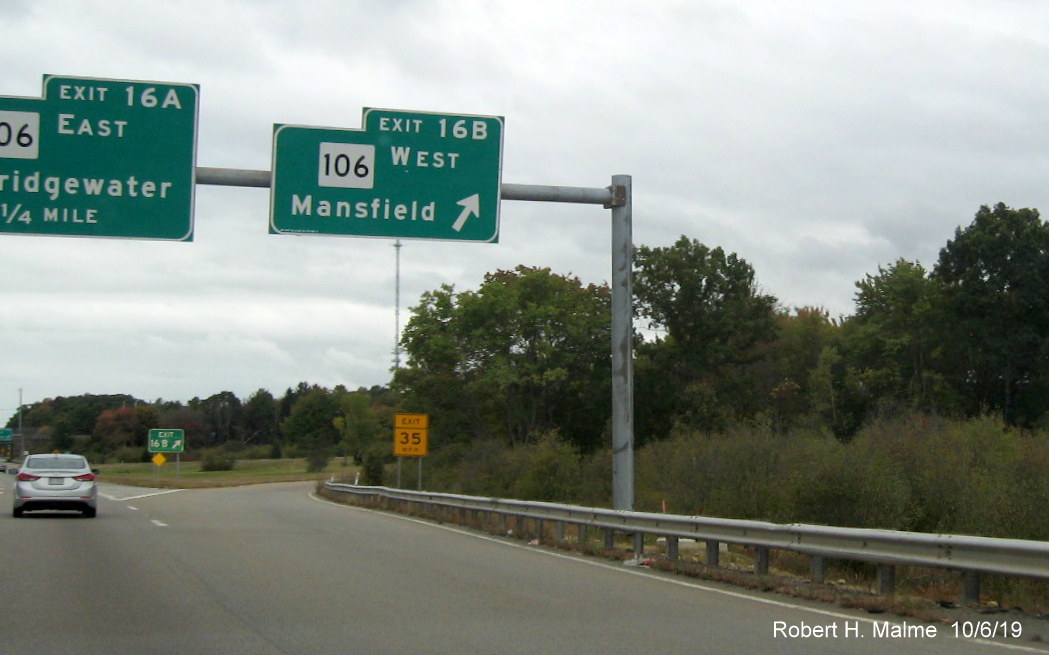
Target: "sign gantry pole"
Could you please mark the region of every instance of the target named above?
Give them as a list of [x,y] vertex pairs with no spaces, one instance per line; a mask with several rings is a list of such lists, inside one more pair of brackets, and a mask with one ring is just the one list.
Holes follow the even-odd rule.
[[632,278],[633,256],[632,233],[632,178],[628,175],[613,175],[611,186],[603,189],[593,188],[502,184],[502,199],[514,200],[599,204],[612,211],[612,236],[611,240],[612,270],[612,342],[611,346],[612,380],[613,510],[633,510],[634,493],[633,386],[633,311]]
[[612,216],[612,376],[613,394],[612,421],[613,468],[613,510],[632,510],[634,494],[633,483],[633,332],[632,279],[633,257],[632,232],[632,178],[626,175],[617,175],[612,178],[612,200],[609,205]]

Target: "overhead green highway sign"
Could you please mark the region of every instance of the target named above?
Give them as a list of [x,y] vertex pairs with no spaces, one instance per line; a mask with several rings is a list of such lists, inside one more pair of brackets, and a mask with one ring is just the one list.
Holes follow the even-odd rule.
[[362,129],[274,125],[270,232],[281,234],[309,234],[496,242],[499,234],[499,207],[502,161],[503,117],[493,116],[458,115],[365,108]]
[[42,98],[0,97],[0,233],[188,241],[192,239],[197,125],[199,87],[189,84],[50,76],[44,77]]

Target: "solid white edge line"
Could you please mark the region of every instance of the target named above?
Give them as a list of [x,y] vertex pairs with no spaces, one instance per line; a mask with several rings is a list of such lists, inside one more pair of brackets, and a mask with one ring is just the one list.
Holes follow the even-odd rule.
[[[861,621],[872,625],[891,620],[869,618],[754,596],[743,593],[709,586],[694,582],[656,575],[635,569],[629,569],[579,556],[575,556],[552,551],[547,548],[540,548],[509,542],[503,539],[470,531],[463,528],[433,523],[425,520],[389,512],[384,512],[338,502],[318,496],[311,491],[308,496],[315,501],[359,511],[368,512],[425,525],[436,528],[526,551],[597,567],[617,573],[638,576],[655,581],[714,593],[771,606],[804,611],[840,619]],[[957,639],[977,644],[1024,652],[1046,654],[1046,650],[1022,645],[981,639],[958,637]],[[901,621],[892,620],[895,624]]]

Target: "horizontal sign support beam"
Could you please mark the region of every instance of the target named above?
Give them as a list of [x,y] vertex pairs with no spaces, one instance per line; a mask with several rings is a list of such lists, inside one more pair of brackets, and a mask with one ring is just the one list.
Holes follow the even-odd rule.
[[264,170],[230,169],[222,168],[196,167],[196,184],[266,188],[271,187],[271,172]]
[[597,188],[554,186],[511,184],[504,183],[501,187],[501,198],[507,200],[520,200],[570,203],[610,205],[613,199],[612,191],[608,188]]
[[[501,200],[517,200],[609,205],[615,200],[611,188],[597,188],[514,184],[502,183],[501,188]],[[235,169],[206,167],[196,167],[196,183],[206,185],[250,187],[255,188],[270,188],[272,181],[272,172],[265,170]]]

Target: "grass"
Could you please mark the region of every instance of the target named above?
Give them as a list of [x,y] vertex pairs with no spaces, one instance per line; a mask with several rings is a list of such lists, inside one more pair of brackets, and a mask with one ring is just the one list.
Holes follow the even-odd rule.
[[306,459],[238,460],[232,471],[202,471],[200,461],[182,462],[178,467],[173,458],[161,467],[156,467],[152,463],[114,464],[104,464],[97,467],[100,471],[100,481],[133,486],[168,488],[193,488],[226,487],[279,482],[324,480],[335,474],[341,475],[355,472],[358,467],[346,465],[341,458],[333,459],[323,471],[315,473],[306,472]]

